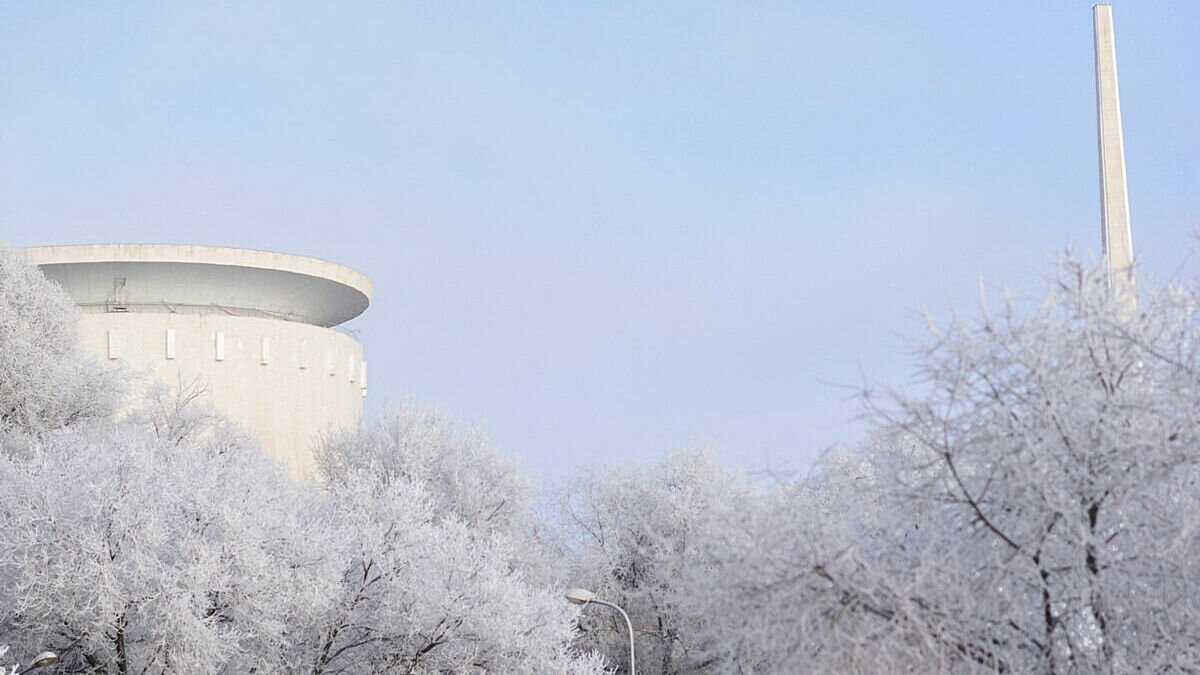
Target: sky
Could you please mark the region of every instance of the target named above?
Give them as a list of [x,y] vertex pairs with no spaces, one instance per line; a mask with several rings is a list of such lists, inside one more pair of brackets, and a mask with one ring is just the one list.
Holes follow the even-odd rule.
[[[688,448],[709,448],[730,465],[802,471],[827,448],[856,442],[866,429],[853,394],[858,386],[906,387],[913,377],[912,342],[923,334],[918,312],[971,314],[981,283],[1036,294],[1057,255],[1068,248],[1095,260],[1100,244],[1091,2],[494,2],[107,2],[0,2],[0,238],[14,245],[165,242],[258,248],[325,258],[363,271],[375,282],[370,309],[347,325],[364,343],[371,374],[368,415],[407,399],[438,406],[486,433],[537,478],[560,478],[581,467],[630,464]],[[1134,247],[1147,278],[1194,276],[1200,210],[1199,2],[1114,2]]]

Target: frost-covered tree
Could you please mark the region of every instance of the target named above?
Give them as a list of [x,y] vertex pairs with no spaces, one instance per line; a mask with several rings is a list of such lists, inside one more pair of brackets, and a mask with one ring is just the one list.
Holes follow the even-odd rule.
[[921,597],[911,591],[928,583],[936,586],[936,569],[917,552],[909,553],[921,563],[912,567],[888,563],[905,546],[913,520],[896,511],[906,505],[886,502],[870,482],[874,479],[868,462],[851,454],[840,454],[802,480],[783,483],[771,494],[743,502],[742,507],[711,524],[693,544],[696,554],[710,561],[709,569],[684,569],[679,580],[683,613],[706,617],[693,639],[702,644],[715,672],[752,673],[836,672],[840,673],[965,672],[952,655],[962,646],[938,634],[940,613],[925,613]]
[[228,447],[253,444],[246,432],[233,422],[219,413],[211,401],[205,397],[208,388],[201,378],[187,380],[181,377],[172,385],[158,379],[140,382],[139,401],[123,418],[124,422],[144,427],[162,441],[177,446],[200,442],[219,447]]
[[151,673],[182,672],[244,672],[249,666],[278,672],[293,664],[288,625],[332,596],[332,563],[320,546],[320,527],[307,504],[317,497],[311,487],[292,482],[279,466],[255,448],[221,449],[168,443],[132,425],[84,424],[42,436],[32,457],[0,455],[0,595],[0,628],[6,641],[29,652],[45,646],[62,656],[61,672]]
[[1194,672],[1200,660],[1200,425],[1200,291],[1192,284],[1145,290],[1135,311],[1108,291],[1102,276],[1068,261],[1041,302],[1026,311],[1008,297],[998,311],[933,329],[932,338],[917,354],[924,390],[870,403],[880,431],[862,448],[830,458],[814,476],[789,487],[765,511],[747,512],[702,543],[725,574],[691,576],[689,582],[714,618],[704,633],[730,672],[975,672],[1036,673]]
[[340,488],[365,472],[377,483],[420,484],[426,498],[432,502],[438,517],[452,516],[476,530],[516,536],[528,525],[530,490],[527,479],[519,473],[517,462],[504,456],[488,443],[486,436],[479,429],[464,428],[447,414],[433,407],[408,402],[385,412],[375,426],[329,437],[316,451],[316,459],[322,480],[333,488]]
[[[446,510],[448,503],[427,493],[422,481],[377,471],[379,465],[344,463],[346,480],[326,488],[292,481],[277,464],[256,449],[199,426],[182,436],[174,432],[188,425],[147,414],[133,422],[81,424],[39,436],[32,454],[0,455],[0,603],[0,637],[25,651],[46,646],[62,654],[61,672],[78,673],[441,673],[600,673],[600,659],[572,649],[575,612],[553,590],[529,584],[510,562],[521,557],[513,538],[499,536]],[[185,421],[207,417],[186,411],[185,407]],[[152,411],[174,408],[152,403]]]
[[[564,530],[561,537],[571,585],[589,588],[605,599],[622,606],[629,614],[634,628],[640,673],[682,673],[719,672],[700,638],[706,618],[685,596],[692,591],[679,584],[688,574],[703,578],[724,573],[696,545],[712,526],[722,527],[732,519],[733,510],[750,507],[759,496],[742,474],[723,468],[707,453],[689,452],[673,455],[654,465],[587,471],[572,479],[559,500],[559,517]],[[611,662],[627,667],[628,638],[623,620],[605,607],[594,607],[580,620],[585,632],[580,645],[604,652]]]
[[38,433],[82,420],[110,415],[121,400],[120,389],[115,378],[82,352],[78,344],[76,306],[63,290],[29,262],[23,252],[0,242],[0,431],[11,430],[27,433]]
[[510,461],[497,454],[477,433],[464,433],[444,415],[427,408],[408,406],[388,412],[377,429],[328,439],[318,456],[318,465],[330,495],[325,506],[343,534],[344,561],[339,595],[310,628],[315,638],[306,641],[313,673],[600,673],[599,657],[579,653],[572,646],[576,610],[563,601],[558,590],[531,583],[524,572],[529,557],[541,555],[528,535],[527,488]]
[[558,562],[538,533],[541,522],[532,509],[534,493],[515,460],[501,454],[478,428],[466,427],[441,410],[409,401],[385,411],[374,426],[328,436],[315,452],[319,478],[336,493],[352,480],[361,480],[365,474],[374,484],[415,486],[431,504],[433,521],[456,520],[466,525],[474,537],[500,540],[502,550],[513,552],[508,562],[534,584],[547,585],[562,582]]

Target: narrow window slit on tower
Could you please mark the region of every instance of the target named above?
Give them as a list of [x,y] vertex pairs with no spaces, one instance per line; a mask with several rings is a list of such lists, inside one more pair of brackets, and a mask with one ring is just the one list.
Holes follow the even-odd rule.
[[221,331],[215,331],[214,336],[215,360],[220,361],[224,361],[226,356],[225,343],[225,334]]
[[176,359],[176,330],[172,328],[168,328],[166,331],[165,358],[168,359]]

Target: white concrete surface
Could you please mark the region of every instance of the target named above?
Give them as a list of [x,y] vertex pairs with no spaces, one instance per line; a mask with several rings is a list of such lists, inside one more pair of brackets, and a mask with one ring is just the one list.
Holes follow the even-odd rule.
[[122,300],[129,305],[150,305],[197,306],[211,310],[213,305],[233,313],[251,310],[289,320],[301,321],[327,327],[340,324],[362,313],[368,305],[372,285],[366,276],[342,265],[303,256],[236,248],[151,244],[97,244],[26,248],[27,255],[50,277],[59,282],[84,310],[97,307],[106,312],[114,299],[114,279],[125,279]]
[[159,245],[88,245],[26,248],[48,277],[60,282],[81,307],[80,338],[86,350],[111,364],[124,364],[157,377],[173,387],[198,382],[217,409],[241,424],[298,477],[311,474],[313,441],[322,433],[360,424],[366,390],[366,366],[361,345],[351,335],[327,328],[359,314],[369,304],[370,282],[364,275],[345,267],[312,258],[230,248]]

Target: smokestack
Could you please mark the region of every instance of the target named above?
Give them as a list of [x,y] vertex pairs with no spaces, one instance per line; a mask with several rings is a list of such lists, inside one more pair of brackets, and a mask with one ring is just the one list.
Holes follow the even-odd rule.
[[1100,175],[1102,249],[1107,270],[1108,284],[1116,293],[1133,301],[1133,255],[1118,84],[1112,12],[1112,5],[1102,4],[1093,7]]

